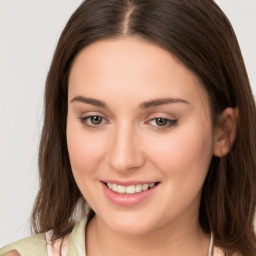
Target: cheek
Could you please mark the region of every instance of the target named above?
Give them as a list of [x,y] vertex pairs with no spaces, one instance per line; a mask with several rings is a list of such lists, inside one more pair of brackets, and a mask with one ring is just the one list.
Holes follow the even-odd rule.
[[213,152],[213,148],[211,128],[207,126],[192,125],[181,128],[175,128],[170,134],[166,136],[162,139],[154,140],[151,144],[156,146],[147,147],[152,149],[151,154],[153,158],[153,162],[157,165],[162,172],[164,176],[170,176],[175,177],[180,180],[181,183],[189,177],[196,177],[201,176],[203,180],[208,170],[208,169],[212,156]]
[[100,160],[102,153],[103,148],[102,147],[103,140],[99,139],[95,140],[95,136],[86,134],[85,129],[81,124],[75,124],[70,122],[67,126],[67,142],[70,161],[73,173],[75,177],[84,178],[88,175],[94,172],[95,169]]
[[[166,190],[163,192],[168,196],[161,198],[161,204],[166,210],[166,214],[172,212],[173,216],[178,216],[189,207],[195,207],[197,209],[201,196],[201,190],[208,171],[209,166],[212,156],[212,152],[211,129],[206,129],[202,133],[200,127],[196,127],[187,129],[181,129],[171,133],[164,140],[163,139],[151,141],[155,146],[150,148],[155,150],[151,152],[151,160],[154,164],[154,167],[160,172],[163,177],[164,186]],[[195,205],[191,203],[195,201]]]

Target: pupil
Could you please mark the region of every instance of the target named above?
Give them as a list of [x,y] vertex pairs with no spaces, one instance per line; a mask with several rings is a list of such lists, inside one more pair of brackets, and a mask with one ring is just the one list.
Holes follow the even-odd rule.
[[98,116],[95,116],[91,117],[91,120],[92,124],[97,125],[99,125],[101,123],[102,119],[102,118]]
[[165,126],[167,124],[167,120],[162,118],[157,118],[156,122],[158,126]]

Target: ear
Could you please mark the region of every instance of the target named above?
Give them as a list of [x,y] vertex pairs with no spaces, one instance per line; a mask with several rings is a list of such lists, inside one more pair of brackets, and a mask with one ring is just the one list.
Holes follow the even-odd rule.
[[236,108],[227,107],[221,114],[218,119],[218,123],[215,125],[214,138],[214,145],[213,154],[218,157],[221,157],[225,155],[229,152],[233,145],[236,138],[238,114],[238,109]]

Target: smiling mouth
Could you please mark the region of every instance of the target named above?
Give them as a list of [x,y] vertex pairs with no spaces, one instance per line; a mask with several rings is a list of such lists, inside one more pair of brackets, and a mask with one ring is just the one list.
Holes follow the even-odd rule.
[[103,183],[111,190],[119,194],[133,194],[140,193],[140,192],[149,190],[158,185],[160,182],[147,183],[143,184],[132,185],[126,186],[113,183]]

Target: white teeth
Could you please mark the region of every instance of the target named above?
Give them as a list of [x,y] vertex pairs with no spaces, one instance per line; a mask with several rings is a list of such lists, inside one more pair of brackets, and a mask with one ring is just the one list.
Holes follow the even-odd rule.
[[135,187],[136,192],[141,192],[142,190],[142,185],[138,184],[140,185],[136,185],[136,189]]
[[144,190],[142,191],[148,190],[148,186],[149,188],[148,184],[143,184],[142,189]]
[[123,193],[121,194],[125,193],[126,189],[126,187],[121,185],[118,185],[117,188],[117,192],[119,193]]
[[156,183],[143,184],[133,185],[125,186],[112,183],[107,183],[107,187],[113,191],[122,194],[126,193],[128,194],[132,194],[137,193],[148,190],[150,188],[154,187]]
[[129,186],[127,186],[126,189],[126,193],[130,194],[134,194],[135,192],[135,186],[133,185]]
[[117,192],[117,186],[118,188],[117,184],[112,184],[112,190],[116,192]]

